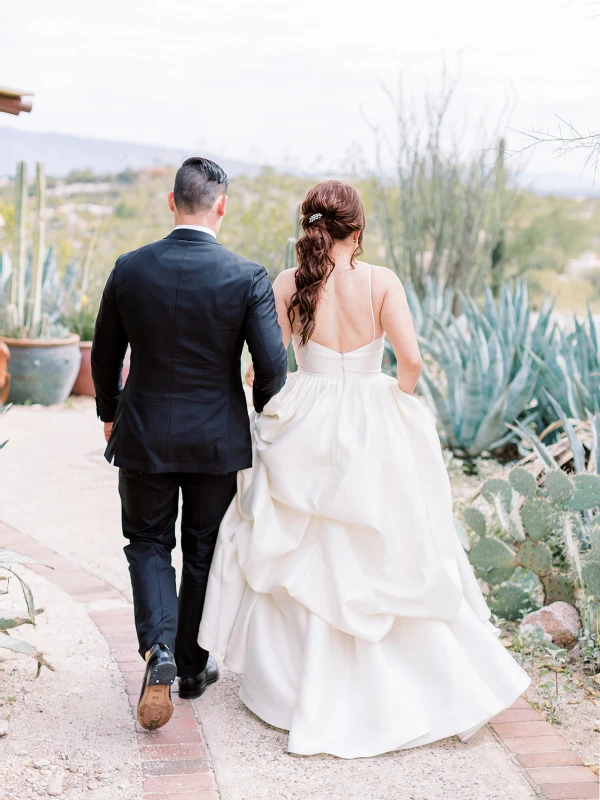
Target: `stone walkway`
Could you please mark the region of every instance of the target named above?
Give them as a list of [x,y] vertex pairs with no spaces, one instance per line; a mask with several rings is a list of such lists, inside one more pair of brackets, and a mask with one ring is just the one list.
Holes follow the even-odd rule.
[[[565,740],[522,699],[466,744],[451,739],[431,746],[370,759],[344,761],[329,757],[296,757],[285,753],[286,734],[267,726],[246,710],[237,697],[238,677],[224,670],[221,681],[195,703],[181,702],[175,694],[175,716],[166,727],[151,734],[138,729],[133,737],[135,709],[143,665],[137,654],[126,565],[122,550],[115,471],[101,460],[101,431],[89,402],[72,409],[15,408],[3,420],[2,433],[11,439],[0,460],[3,495],[0,517],[13,528],[0,525],[0,543],[31,553],[49,566],[35,566],[35,572],[61,589],[66,601],[84,607],[106,641],[121,674],[110,700],[131,708],[131,733],[114,723],[126,772],[138,789],[121,793],[132,800],[216,800],[406,800],[524,800],[540,796],[552,800],[587,800],[598,796],[597,778],[570,749]],[[7,739],[0,740],[0,766],[12,756]],[[62,719],[41,719],[40,725],[55,725],[56,741],[60,740]],[[60,680],[60,669],[44,678],[47,692]],[[65,786],[64,797],[79,800],[81,791]],[[94,734],[84,716],[80,721],[82,735]],[[98,703],[91,685],[89,701]],[[16,709],[14,726],[18,728],[20,716]]]

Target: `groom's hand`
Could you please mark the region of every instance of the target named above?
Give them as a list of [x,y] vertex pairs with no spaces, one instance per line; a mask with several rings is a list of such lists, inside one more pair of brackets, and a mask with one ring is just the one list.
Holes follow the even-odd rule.
[[104,425],[104,434],[106,442],[108,443],[112,430],[113,426],[113,422],[105,422]]

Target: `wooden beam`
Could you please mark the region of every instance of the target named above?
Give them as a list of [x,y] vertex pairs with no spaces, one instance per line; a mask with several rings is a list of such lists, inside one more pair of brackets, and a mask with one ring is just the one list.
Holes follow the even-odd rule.
[[32,102],[18,98],[10,98],[0,95],[0,112],[4,112],[10,114],[17,115],[22,112],[31,113],[32,106]]

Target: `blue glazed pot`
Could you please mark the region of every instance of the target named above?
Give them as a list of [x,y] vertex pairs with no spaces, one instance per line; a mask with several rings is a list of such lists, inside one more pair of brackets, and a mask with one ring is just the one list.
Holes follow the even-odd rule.
[[27,403],[49,405],[65,402],[68,397],[78,375],[81,358],[79,346],[79,336],[74,334],[63,339],[37,340],[3,338],[11,353],[9,368],[11,379],[9,402],[20,404]]

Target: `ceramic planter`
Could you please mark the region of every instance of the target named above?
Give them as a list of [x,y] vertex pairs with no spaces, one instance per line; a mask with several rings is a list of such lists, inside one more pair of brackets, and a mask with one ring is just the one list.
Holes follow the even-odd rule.
[[79,371],[81,356],[79,348],[79,336],[73,334],[65,338],[45,340],[2,338],[10,350],[11,356],[10,364],[11,382],[9,396],[9,401],[18,404],[32,403],[46,405],[51,405],[64,402],[68,397]]
[[[79,373],[72,390],[73,395],[81,395],[95,397],[95,391],[91,371],[91,353],[92,341],[81,341],[79,345],[81,353],[81,363]],[[123,385],[126,381],[129,373],[130,361],[130,350],[128,349],[124,362],[122,375]]]

